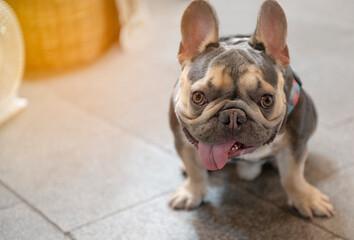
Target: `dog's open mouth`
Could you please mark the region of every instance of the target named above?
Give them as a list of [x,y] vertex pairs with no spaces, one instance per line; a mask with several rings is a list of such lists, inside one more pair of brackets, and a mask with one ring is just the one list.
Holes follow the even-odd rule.
[[236,140],[232,140],[227,142],[218,144],[206,144],[199,141],[198,147],[198,151],[200,159],[206,169],[210,170],[215,170],[223,168],[228,160],[254,151],[258,147],[252,146],[248,146],[241,143],[234,141]]
[[224,167],[228,159],[231,159],[249,153],[253,152],[257,147],[253,146],[248,146],[239,142],[235,140],[231,140],[227,142],[223,143],[215,144],[209,144],[203,143],[197,140],[185,129],[183,129],[186,136],[193,145],[198,149],[198,153],[201,161],[206,169],[211,170],[215,170],[220,169]]

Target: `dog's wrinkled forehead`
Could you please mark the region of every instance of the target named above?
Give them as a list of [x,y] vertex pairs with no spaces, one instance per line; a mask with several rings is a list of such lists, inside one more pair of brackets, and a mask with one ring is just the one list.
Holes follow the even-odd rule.
[[[216,87],[221,80],[225,85],[225,80],[220,79],[223,75],[227,74],[231,79],[233,81],[229,81],[230,87],[235,87],[237,83],[250,68],[257,69],[261,76],[256,80],[261,81],[267,81],[272,87],[276,88],[278,80],[277,77],[277,73],[274,67],[274,62],[262,51],[257,50],[248,45],[248,41],[238,42],[236,45],[230,44],[230,39],[225,39],[228,41],[221,42],[216,46],[211,46],[199,55],[192,59],[187,77],[192,84],[201,79],[209,78],[209,85],[211,86],[213,82]],[[207,75],[211,73],[211,69],[222,69],[222,76],[216,77]]]

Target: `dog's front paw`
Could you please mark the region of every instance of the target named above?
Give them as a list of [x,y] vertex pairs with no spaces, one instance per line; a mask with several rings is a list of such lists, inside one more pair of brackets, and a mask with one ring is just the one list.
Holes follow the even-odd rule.
[[184,209],[189,210],[197,208],[201,203],[206,193],[206,188],[205,184],[191,184],[190,182],[186,182],[185,184],[175,190],[170,199],[168,205],[173,209]]
[[308,184],[304,189],[288,192],[289,201],[288,204],[296,208],[302,216],[312,218],[313,215],[318,216],[325,216],[329,217],[334,215],[334,208],[327,195],[323,194],[320,190],[313,186]]

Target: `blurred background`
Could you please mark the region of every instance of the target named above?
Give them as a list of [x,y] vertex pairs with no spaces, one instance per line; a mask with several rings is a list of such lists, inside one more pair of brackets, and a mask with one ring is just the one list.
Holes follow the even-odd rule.
[[[306,178],[330,196],[335,205],[336,215],[330,219],[320,218],[310,221],[302,218],[286,205],[286,197],[279,183],[277,171],[266,166],[260,178],[250,183],[238,180],[232,162],[222,170],[210,174],[209,192],[203,205],[197,210],[189,212],[170,210],[167,205],[169,194],[184,181],[168,124],[169,99],[174,85],[180,74],[180,67],[176,58],[180,40],[180,19],[189,0],[0,0],[0,239],[226,239],[352,239],[354,235],[354,160],[354,67],[354,17],[352,13],[354,2],[350,0],[279,0],[288,18],[288,42],[292,66],[301,77],[304,87],[316,103],[320,118],[317,132],[310,142],[310,154],[306,168]],[[254,31],[261,0],[210,0],[218,14],[221,36],[239,33],[250,34]]]

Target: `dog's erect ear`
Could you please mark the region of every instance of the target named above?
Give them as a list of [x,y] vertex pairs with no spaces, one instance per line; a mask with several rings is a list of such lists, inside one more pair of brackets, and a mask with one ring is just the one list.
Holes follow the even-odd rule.
[[185,61],[190,59],[197,54],[203,51],[207,45],[211,43],[218,42],[218,22],[214,11],[211,5],[207,1],[203,0],[196,0],[191,2],[184,12],[181,23],[181,29],[182,39],[180,45],[178,56],[179,61],[181,64]]
[[279,4],[276,0],[266,0],[262,5],[258,18],[256,30],[254,34],[250,40],[250,44],[256,48],[263,45],[265,49],[266,54],[270,56],[275,62],[284,66],[285,67],[290,64],[290,59],[286,42],[287,32],[287,22],[285,14],[283,10]]

